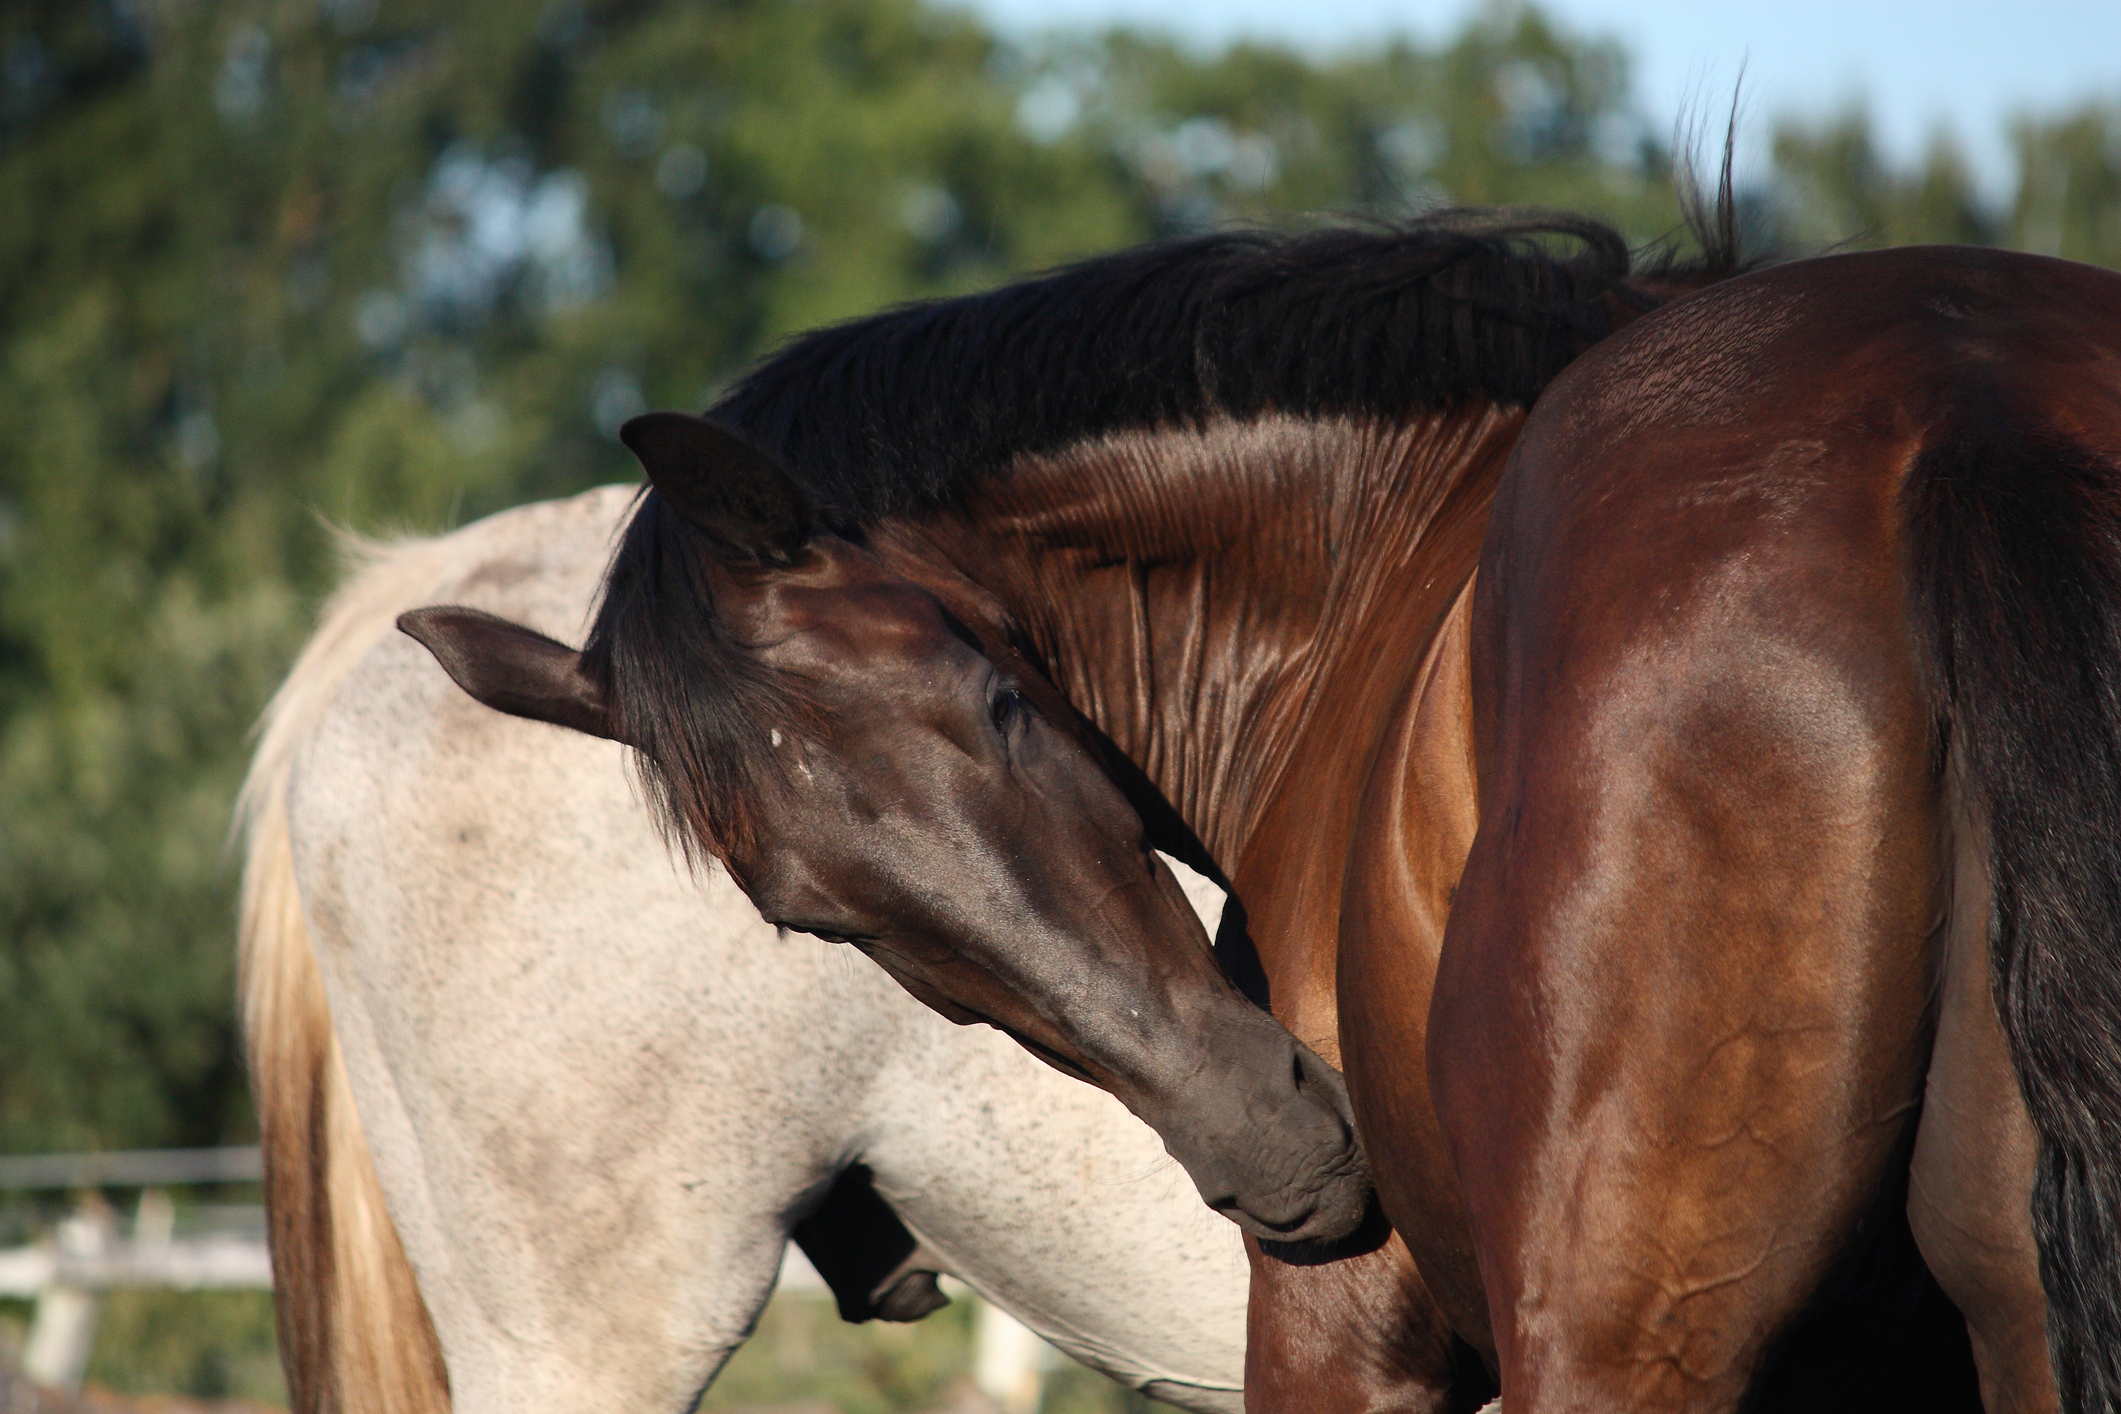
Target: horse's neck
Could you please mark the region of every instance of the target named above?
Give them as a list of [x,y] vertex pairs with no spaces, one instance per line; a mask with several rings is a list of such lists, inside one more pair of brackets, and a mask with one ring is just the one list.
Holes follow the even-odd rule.
[[[1118,436],[1020,467],[977,488],[960,512],[887,532],[901,549],[948,564],[992,595],[1068,697],[1140,767],[1200,838],[1243,898],[1279,1014],[1287,1021],[1299,995],[1329,1004],[1340,878],[1369,766],[1403,714],[1426,651],[1472,572],[1493,486],[1523,413],[1485,408],[1388,426],[1275,418],[1190,432]],[[1331,1044],[1329,1024],[1320,1016],[1298,1033]]]

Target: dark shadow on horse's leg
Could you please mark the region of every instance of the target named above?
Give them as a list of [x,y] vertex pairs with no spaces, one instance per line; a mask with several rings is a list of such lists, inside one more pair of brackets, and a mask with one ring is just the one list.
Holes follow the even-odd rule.
[[1800,1317],[1771,1354],[1745,1405],[1749,1414],[1982,1414],[1983,1407],[1966,1323],[1922,1261],[1906,1221],[1904,1182],[1877,1213],[1878,1236],[1868,1249],[1857,1254]]

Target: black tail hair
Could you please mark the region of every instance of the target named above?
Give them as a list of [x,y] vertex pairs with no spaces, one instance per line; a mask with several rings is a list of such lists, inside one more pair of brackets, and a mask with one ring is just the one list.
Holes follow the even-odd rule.
[[1914,464],[1903,493],[1917,611],[1943,741],[1959,754],[1975,804],[1984,811],[1991,843],[1991,988],[2040,1145],[2032,1215],[2049,1309],[2048,1343],[2065,1414],[2121,1412],[2121,469],[2017,409],[1998,391],[1971,398]]

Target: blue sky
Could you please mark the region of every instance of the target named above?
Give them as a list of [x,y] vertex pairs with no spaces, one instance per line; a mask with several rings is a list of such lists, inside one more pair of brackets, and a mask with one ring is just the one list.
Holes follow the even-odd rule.
[[[2004,131],[2009,114],[2022,110],[2053,111],[2092,95],[2121,99],[2121,0],[1760,0],[1745,5],[1702,0],[1545,0],[1541,8],[1571,29],[1621,39],[1635,60],[1634,89],[1644,117],[1664,131],[1686,104],[1721,117],[1742,63],[1746,72],[1740,159],[1757,162],[1769,120],[1782,113],[1826,114],[1858,98],[1868,103],[1888,153],[1913,159],[1941,124],[1955,131],[1991,192],[2006,190],[2016,175]],[[1477,8],[1463,0],[962,0],[1010,35],[1051,27],[1128,23],[1166,29],[1206,49],[1246,36],[1278,39],[1320,54],[1362,44],[1397,30],[1432,42],[1456,31]]]

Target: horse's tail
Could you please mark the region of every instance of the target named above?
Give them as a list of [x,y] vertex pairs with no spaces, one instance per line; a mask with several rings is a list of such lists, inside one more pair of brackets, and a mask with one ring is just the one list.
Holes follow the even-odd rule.
[[2121,1411],[2121,467],[1994,398],[1976,397],[1912,465],[1903,494],[1916,607],[1942,740],[1957,758],[1971,802],[1984,814],[1989,843],[1991,988],[2039,1144],[2033,1211],[2053,1364],[2066,1414]]
[[421,601],[412,582],[432,579],[434,555],[424,543],[367,552],[374,563],[343,589],[267,711],[237,814],[248,837],[239,916],[240,1011],[265,1160],[265,1190],[280,1348],[294,1414],[447,1414],[451,1400],[437,1336],[381,1191],[353,1100],[297,888],[286,798],[293,763],[349,667],[384,633],[399,610]]

